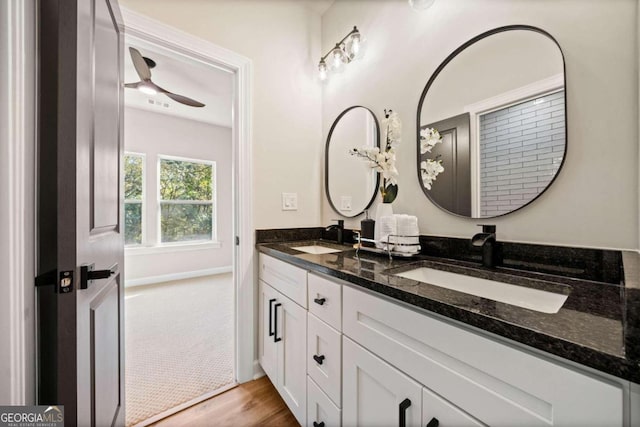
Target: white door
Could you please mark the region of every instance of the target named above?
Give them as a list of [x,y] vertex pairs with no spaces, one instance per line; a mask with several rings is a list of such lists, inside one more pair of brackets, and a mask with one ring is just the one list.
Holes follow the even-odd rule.
[[421,426],[422,386],[387,363],[380,359],[345,336],[343,342],[343,425],[368,427]]
[[117,0],[39,1],[40,45],[40,71],[38,165],[38,284],[38,404],[64,405],[65,426],[124,426],[123,253],[123,228],[121,174],[120,170],[123,151],[123,86],[122,82],[123,58],[122,22]]
[[277,344],[278,355],[277,384],[278,390],[291,411],[301,425],[306,425],[306,349],[307,311],[296,303],[278,293],[277,301],[274,305],[275,329],[275,340]]
[[277,344],[275,340],[274,321],[274,306],[276,302],[278,293],[272,288],[260,279],[259,296],[259,361],[264,371],[271,380],[273,384],[277,383]]

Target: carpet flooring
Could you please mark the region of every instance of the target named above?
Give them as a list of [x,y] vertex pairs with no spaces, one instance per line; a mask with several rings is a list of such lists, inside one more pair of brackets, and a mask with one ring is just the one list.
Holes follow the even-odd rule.
[[127,427],[139,423],[153,416],[227,385],[233,382],[234,338],[233,309],[234,305],[232,277],[231,273],[130,288],[125,290],[126,420]]

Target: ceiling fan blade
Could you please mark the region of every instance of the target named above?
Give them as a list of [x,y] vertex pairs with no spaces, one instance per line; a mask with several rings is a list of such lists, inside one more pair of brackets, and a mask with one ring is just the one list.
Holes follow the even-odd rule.
[[132,47],[129,47],[131,57],[135,68],[137,73],[142,80],[151,80],[151,72],[149,67],[143,57],[141,53],[136,49]]
[[172,93],[168,91],[164,93],[170,98],[177,102],[190,106],[195,107],[203,107],[206,105],[205,104],[182,95]]
[[132,88],[137,89],[139,85],[140,82],[135,82],[137,83],[125,83],[124,87],[125,86],[127,88]]

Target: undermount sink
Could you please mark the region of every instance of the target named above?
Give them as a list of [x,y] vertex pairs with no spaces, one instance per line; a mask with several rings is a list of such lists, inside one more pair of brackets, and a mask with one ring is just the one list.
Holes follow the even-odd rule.
[[290,248],[292,249],[306,253],[311,254],[326,254],[340,252],[343,250],[326,247],[318,245],[309,245],[305,246],[294,247]]
[[425,267],[421,267],[394,275],[480,297],[544,313],[553,314],[558,312],[567,299],[568,295],[541,290],[463,275]]

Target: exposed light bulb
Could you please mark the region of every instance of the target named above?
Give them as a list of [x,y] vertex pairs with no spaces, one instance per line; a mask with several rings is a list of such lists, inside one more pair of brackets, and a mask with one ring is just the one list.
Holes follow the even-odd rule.
[[353,57],[357,55],[360,49],[360,47],[361,37],[359,32],[356,27],[354,27],[354,31],[352,35],[350,37],[350,48],[351,56]]
[[320,80],[324,81],[327,77],[327,66],[324,60],[321,60],[318,67],[319,72],[319,76]]
[[137,89],[143,93],[149,95],[153,96],[158,94],[158,91],[151,85],[145,82],[143,82],[138,85]]
[[336,47],[333,49],[332,54],[333,67],[335,68],[339,68],[344,61],[344,53],[340,46],[336,44]]
[[408,0],[409,5],[415,10],[425,10],[431,7],[435,1],[436,0]]

